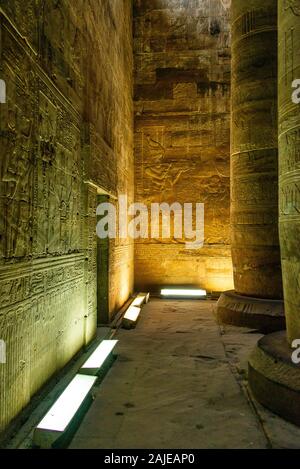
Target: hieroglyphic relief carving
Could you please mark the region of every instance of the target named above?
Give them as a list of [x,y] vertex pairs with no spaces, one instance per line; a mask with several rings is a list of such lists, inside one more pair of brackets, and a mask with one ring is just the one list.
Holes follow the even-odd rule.
[[[39,97],[39,128],[38,179],[37,203],[39,216],[45,220],[43,228],[40,228],[37,238],[36,253],[68,253],[81,248],[81,234],[80,222],[81,214],[80,203],[81,167],[79,162],[80,142],[80,133],[72,116],[48,90],[48,97],[41,91]],[[68,122],[67,127],[64,122]]]
[[[232,248],[235,284],[235,290],[240,294],[263,298],[281,298],[282,292],[278,230],[278,204],[277,99],[276,95],[277,75],[277,15],[276,2],[269,0],[262,6],[259,0],[251,3],[251,8],[242,0],[232,0],[232,56],[232,109],[231,204]],[[257,86],[257,69],[258,67],[261,86]]]
[[159,131],[159,135],[157,135],[157,131],[155,129],[147,129],[143,134],[143,154],[145,158],[145,161],[143,165],[143,175],[142,180],[145,194],[147,194],[147,202],[154,201],[158,202],[161,198],[164,201],[172,200],[176,199],[176,186],[180,180],[183,174],[189,171],[189,168],[176,168],[176,165],[166,159],[166,149],[163,142],[164,135],[163,131]]
[[292,0],[280,0],[278,5],[279,17],[279,126],[279,163],[280,175],[279,180],[280,212],[280,240],[284,285],[285,309],[287,328],[287,336],[290,343],[300,335],[299,307],[300,309],[299,291],[300,267],[299,245],[300,231],[300,183],[299,172],[300,152],[299,148],[300,134],[300,105],[292,101],[292,83],[294,79],[300,78],[300,64],[298,51],[300,39],[300,6],[298,1]]
[[282,138],[282,142],[285,146],[286,157],[281,163],[281,172],[288,171],[292,171],[298,168],[300,164],[300,128],[292,128],[290,131],[285,133]]
[[[187,262],[187,254],[183,246],[185,239],[164,238],[137,241],[135,245],[136,283],[141,288],[151,288],[160,282],[169,282],[173,284],[195,283],[204,287],[232,286],[230,251],[228,247],[230,191],[229,179],[230,109],[230,54],[229,1],[210,2],[206,0],[195,2],[177,1],[179,9],[175,9],[172,0],[165,0],[159,7],[153,2],[135,1],[135,46],[138,52],[135,65],[136,79],[135,94],[136,116],[135,149],[135,192],[137,201],[147,204],[154,203],[205,203],[205,241],[209,246],[218,245],[216,251],[197,250],[197,255],[190,255],[191,263]],[[208,266],[213,264],[215,254],[220,265],[218,277]],[[226,280],[222,283],[219,279],[223,281],[221,264],[226,266],[223,273]],[[203,40],[207,46],[203,51]],[[209,57],[205,55],[209,50]]]
[[26,3],[22,0],[0,0],[0,7],[2,7],[9,16],[15,27],[17,28],[21,38],[25,40],[28,46],[35,50],[37,53],[38,45],[38,27],[36,17],[38,14],[41,7],[41,0],[26,0]]
[[97,202],[97,191],[92,187],[88,186],[87,189],[87,215],[86,213],[87,221],[86,233],[87,239],[86,245],[87,249],[87,272],[86,270],[87,278],[88,290],[87,294],[88,298],[87,300],[88,310],[89,315],[94,313],[96,309],[96,305],[97,267],[96,235],[95,230],[95,221]]
[[[65,48],[68,40],[68,36],[65,29],[66,23],[66,17],[61,0],[54,0],[46,1],[44,0],[42,7],[41,25],[42,33],[41,31],[42,47],[46,47],[43,52],[44,59],[47,64],[57,66],[59,59],[64,59]],[[54,55],[54,57],[48,56],[49,48]],[[56,33],[54,36],[53,32],[54,30]]]
[[[15,59],[19,64],[22,58],[21,50],[13,52],[10,48],[10,54],[2,59],[4,74],[9,85],[7,89],[7,103],[1,106],[1,138],[0,157],[2,163],[0,176],[1,190],[1,211],[4,215],[1,220],[1,249],[3,258],[13,258],[22,257],[30,253],[30,238],[32,234],[32,203],[33,175],[33,149],[35,122],[34,73],[29,71],[29,62],[23,56],[24,64],[20,67],[18,75],[13,71],[13,63]],[[8,48],[13,45],[7,36],[4,41]]]
[[58,0],[37,0],[40,2],[39,13],[39,51],[41,58],[41,64],[47,73],[63,93],[66,96],[71,100],[72,106],[79,110],[81,105],[82,99],[84,99],[83,90],[85,86],[84,80],[85,76],[85,62],[88,49],[86,45],[82,30],[83,22],[81,8],[82,4],[72,4]]
[[8,348],[7,362],[9,373],[4,369],[0,370],[1,403],[0,428],[4,427],[10,420],[13,413],[21,410],[23,406],[52,373],[61,368],[71,357],[75,350],[80,348],[83,336],[84,297],[82,293],[84,289],[83,275],[84,269],[84,259],[79,254],[64,261],[59,259],[41,262],[37,261],[30,267],[32,272],[28,273],[28,263],[20,263],[14,266],[13,270],[8,267],[0,268],[0,293],[1,303],[0,325],[1,337],[5,338]]
[[[83,277],[82,262],[80,256],[77,260],[76,256],[75,258],[64,263],[58,267],[53,266],[50,264],[46,263],[41,272],[39,271],[28,273],[28,264],[24,263],[13,271],[6,267],[0,271],[0,307],[3,308],[29,299],[37,295],[45,294],[52,289],[58,289],[60,284],[64,284],[69,281],[73,281],[77,278]],[[22,276],[18,277],[21,272]],[[11,278],[8,279],[8,274]]]
[[[31,396],[84,345],[94,339],[96,327],[96,196],[94,188],[88,199],[85,183],[87,179],[112,193],[133,190],[132,113],[132,58],[131,1],[101,0],[101,8],[95,10],[95,1],[75,2],[56,0],[13,0],[9,2],[0,0],[0,79],[4,79],[7,85],[7,102],[0,106],[0,334],[7,341],[9,362],[7,368],[0,368],[0,432],[28,402]],[[113,254],[111,258],[113,288],[110,315],[114,314],[114,306],[120,307],[127,299],[133,288],[133,245],[127,243],[115,269]],[[81,137],[84,118],[93,128],[94,135],[90,143],[85,143],[90,155],[89,166],[85,160]],[[106,22],[110,2],[114,2],[111,25]]]
[[300,182],[293,180],[288,180],[285,185],[282,184],[280,196],[280,215],[286,216],[293,215],[299,216],[300,212]]
[[[35,265],[35,259],[48,254],[67,254],[80,251],[81,245],[81,193],[80,130],[72,111],[68,111],[59,94],[55,96],[46,84],[46,79],[33,63],[30,49],[26,50],[21,40],[14,37],[8,24],[4,23],[1,27],[2,48],[1,53],[1,66],[3,75],[7,81],[7,103],[1,106],[0,133],[0,160],[1,216],[0,220],[1,248],[1,263],[6,262],[7,266],[0,267],[0,298],[1,336],[6,337],[9,353],[9,373],[1,374],[0,430],[26,404],[32,394],[83,345],[83,328],[84,302],[83,263],[69,269],[67,258],[58,269],[52,269],[55,258],[46,265],[41,273],[41,264]],[[41,333],[41,322],[48,323],[48,336]],[[59,334],[61,338],[61,349],[50,339]],[[47,307],[53,290],[56,292],[51,311]],[[40,308],[39,314],[33,314],[38,303]],[[15,395],[20,387],[24,390],[24,394]],[[25,365],[19,370],[20,358]],[[55,353],[59,353],[59,360],[54,359]],[[61,324],[61,317],[65,318],[63,328]],[[23,275],[21,261],[25,262]],[[47,348],[45,336],[49,338]],[[30,350],[35,347],[35,354]],[[18,321],[25,315],[26,319]]]
[[291,9],[294,14],[295,15],[299,16],[300,14],[300,6],[298,0],[284,0],[284,9],[286,10]]

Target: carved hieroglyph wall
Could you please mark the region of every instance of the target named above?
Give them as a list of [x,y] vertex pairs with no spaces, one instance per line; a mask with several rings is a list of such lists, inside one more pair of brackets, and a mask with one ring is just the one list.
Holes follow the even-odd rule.
[[[299,250],[300,230],[300,114],[299,90],[294,99],[293,95],[300,86],[300,2],[293,0],[280,0],[278,9],[279,19],[279,85],[278,89],[279,97],[279,157],[280,179],[280,240],[283,276],[285,308],[288,340],[291,342],[300,337],[300,254]],[[293,83],[298,80],[297,86]]]
[[217,0],[135,0],[134,5],[135,98],[135,175],[136,201],[148,204],[155,202],[205,203],[205,244],[203,248],[194,250],[185,249],[185,240],[167,239],[137,240],[135,246],[135,281],[137,286],[156,290],[162,285],[186,284],[201,286],[210,290],[221,291],[233,288],[229,222],[230,202],[229,160],[230,148],[230,43],[228,2]]
[[282,298],[282,287],[278,227],[278,150],[277,127],[277,2],[273,0],[248,0],[232,0],[232,122],[231,169],[231,202],[232,252],[235,289],[237,293],[260,298]]
[[[0,337],[7,345],[6,364],[0,365],[0,431],[4,429],[49,377],[66,364],[79,349],[93,338],[96,328],[97,269],[96,206],[98,188],[104,189],[117,198],[118,193],[127,194],[130,201],[133,197],[133,180],[132,31],[131,0],[80,0],[75,2],[64,0],[0,0],[0,78],[5,80],[7,89],[6,103],[0,105]],[[133,245],[131,241],[111,242],[109,281],[110,287],[110,315],[127,299],[133,288]]]

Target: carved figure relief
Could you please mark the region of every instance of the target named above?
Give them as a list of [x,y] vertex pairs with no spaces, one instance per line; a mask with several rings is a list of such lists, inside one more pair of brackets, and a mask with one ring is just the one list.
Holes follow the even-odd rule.
[[33,75],[27,76],[23,74],[23,81],[10,72],[10,76],[13,80],[7,94],[7,117],[6,128],[1,138],[1,148],[0,152],[2,162],[1,183],[5,197],[2,201],[2,209],[5,216],[6,224],[3,228],[4,232],[3,239],[5,245],[3,253],[4,257],[8,258],[17,257],[22,257],[29,253],[32,222],[33,148],[33,139],[34,119],[32,106],[32,102],[30,97],[31,89],[30,85]]
[[159,140],[163,140],[163,134],[157,139],[152,135],[146,132],[144,136],[144,154],[146,161],[144,164],[144,176],[143,181],[145,194],[152,192],[151,196],[147,195],[148,202],[152,200],[159,201],[161,197],[165,201],[176,198],[175,191],[176,186],[183,174],[190,170],[187,168],[182,168],[178,169],[175,165],[165,160],[165,154],[166,150],[163,144]]
[[299,16],[300,16],[300,8],[299,1],[297,0],[285,0],[284,2],[284,6],[285,10],[289,9],[290,8],[294,14],[294,15]]

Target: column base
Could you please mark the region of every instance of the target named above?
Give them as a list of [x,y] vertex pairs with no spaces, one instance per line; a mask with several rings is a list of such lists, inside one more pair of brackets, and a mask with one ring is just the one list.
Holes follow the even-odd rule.
[[263,337],[258,343],[249,360],[249,384],[254,397],[263,405],[284,419],[289,421],[300,427],[300,366],[293,363],[291,357],[293,352],[286,339],[286,335],[285,331],[280,331]]
[[220,323],[229,324],[237,326],[247,327],[255,329],[265,334],[285,329],[284,302],[280,300],[262,299],[244,296],[236,294],[235,291],[229,291],[222,293],[217,304],[217,318]]

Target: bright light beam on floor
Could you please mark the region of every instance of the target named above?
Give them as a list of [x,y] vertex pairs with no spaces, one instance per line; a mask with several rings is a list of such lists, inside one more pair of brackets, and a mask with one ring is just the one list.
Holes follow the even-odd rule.
[[135,327],[140,315],[141,309],[140,307],[134,306],[131,305],[127,310],[123,318],[122,325],[124,328],[129,329],[133,328]]
[[150,293],[139,293],[136,297],[131,304],[131,306],[136,306],[141,307],[143,303],[147,304],[149,301],[150,297]]
[[51,448],[52,446],[67,430],[72,421],[76,416],[82,406],[89,395],[91,389],[98,377],[88,376],[77,374],[53,405],[43,419],[35,429],[34,434],[34,443],[41,448]]
[[118,340],[103,340],[100,344],[92,354],[83,365],[79,371],[88,374],[98,374],[101,368],[105,363],[111,356],[114,349],[118,342]]
[[131,304],[131,306],[139,307],[143,306],[142,305],[145,301],[146,297],[144,296],[137,296],[133,301]]
[[150,298],[150,293],[148,292],[144,293],[146,292],[142,292],[138,294],[137,297],[137,298],[142,297],[146,298],[145,299],[145,303],[147,304],[149,302]]
[[131,321],[136,322],[139,316],[141,309],[141,308],[134,306],[130,306],[126,312],[124,316],[124,318]]
[[199,298],[206,297],[207,293],[206,290],[196,289],[162,289],[161,292],[161,296],[165,297],[176,298],[174,297],[186,298],[184,297],[191,298]]

